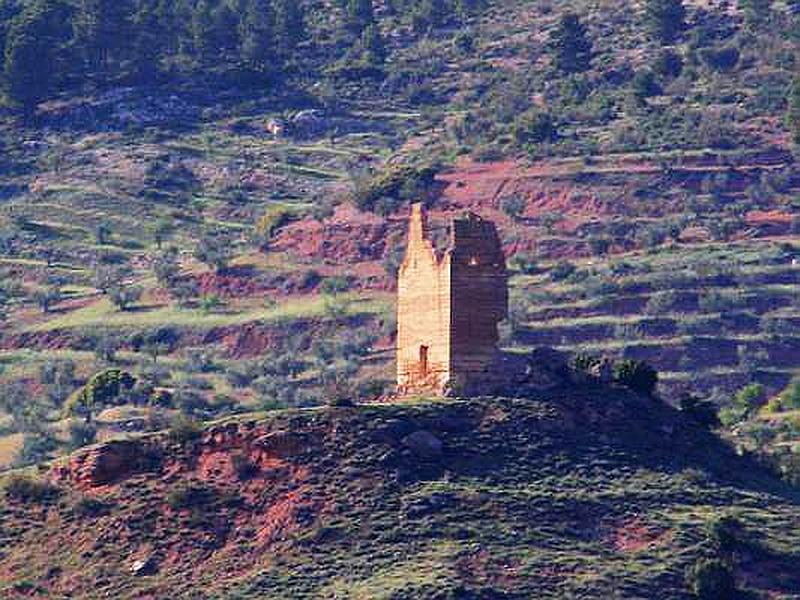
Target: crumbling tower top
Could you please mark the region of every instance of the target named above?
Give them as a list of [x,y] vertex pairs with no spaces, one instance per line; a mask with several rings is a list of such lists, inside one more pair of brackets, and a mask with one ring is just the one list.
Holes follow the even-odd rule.
[[407,251],[398,276],[398,329],[397,356],[398,390],[400,394],[443,393],[449,388],[466,388],[491,376],[490,368],[497,354],[498,333],[497,324],[507,317],[507,276],[500,238],[493,223],[473,213],[452,220],[450,245],[443,255],[438,256],[428,236],[426,214],[422,204],[414,204],[411,211]]

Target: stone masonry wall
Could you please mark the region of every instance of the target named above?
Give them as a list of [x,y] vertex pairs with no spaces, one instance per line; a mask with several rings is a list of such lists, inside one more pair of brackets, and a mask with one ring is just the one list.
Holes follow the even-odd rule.
[[432,389],[442,389],[450,377],[450,300],[449,257],[438,257],[427,235],[425,216],[420,205],[414,205],[410,222],[407,251],[398,276],[398,313],[397,362],[398,392],[402,395],[422,392]]
[[497,231],[493,223],[471,214],[465,218],[454,221],[450,252],[451,268],[450,278],[451,290],[451,376],[468,390],[473,382],[480,384],[496,374],[489,372],[496,359],[499,339],[498,324],[507,317],[508,296],[505,258]]
[[468,389],[472,381],[484,383],[497,355],[498,323],[507,317],[507,277],[501,244],[494,224],[472,214],[452,222],[450,249],[439,257],[427,235],[426,218],[421,205],[414,205],[410,221],[408,247],[398,277],[398,319],[397,364],[398,394],[442,393],[449,384],[461,385]]

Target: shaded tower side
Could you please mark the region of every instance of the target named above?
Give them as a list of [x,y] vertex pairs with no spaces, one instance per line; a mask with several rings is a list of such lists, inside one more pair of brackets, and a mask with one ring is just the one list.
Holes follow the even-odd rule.
[[498,324],[508,317],[508,277],[500,239],[495,224],[469,212],[466,217],[453,220],[451,246],[448,253],[450,260],[450,368],[452,381],[466,390],[485,384],[493,375],[490,371],[497,358],[499,337]]
[[451,321],[450,258],[446,256],[439,259],[427,234],[426,218],[421,204],[414,204],[410,220],[407,251],[398,273],[397,354],[397,373],[398,391],[399,395],[431,392],[440,393],[450,378],[450,325]]

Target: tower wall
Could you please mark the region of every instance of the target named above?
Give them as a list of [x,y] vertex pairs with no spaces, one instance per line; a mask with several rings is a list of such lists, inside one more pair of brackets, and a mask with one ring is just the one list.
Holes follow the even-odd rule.
[[451,300],[451,329],[450,334],[451,356],[450,370],[452,379],[468,390],[473,382],[481,384],[494,375],[489,372],[496,359],[499,339],[498,324],[507,317],[508,294],[505,261],[500,240],[494,224],[475,215],[453,221],[450,256],[451,262],[450,284]]
[[450,377],[450,265],[449,257],[438,257],[427,235],[426,220],[420,205],[414,205],[409,226],[408,248],[398,276],[398,300],[397,371],[398,391],[401,395],[419,393],[443,389]]
[[499,322],[507,317],[507,276],[501,243],[494,224],[473,214],[452,222],[450,248],[439,257],[427,235],[426,219],[421,205],[414,205],[409,225],[408,247],[398,275],[398,303],[397,372],[398,394],[443,393],[449,385],[468,391],[475,384],[484,385],[493,375],[491,370],[497,356]]

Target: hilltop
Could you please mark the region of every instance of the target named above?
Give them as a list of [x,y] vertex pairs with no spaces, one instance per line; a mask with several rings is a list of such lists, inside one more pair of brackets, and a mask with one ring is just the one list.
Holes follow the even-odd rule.
[[685,572],[703,557],[730,557],[738,585],[754,597],[790,598],[800,590],[796,569],[800,499],[797,493],[662,402],[614,387],[557,388],[531,399],[483,399],[282,411],[265,416],[249,415],[213,423],[200,432],[187,429],[98,445],[39,469],[39,483],[8,477],[0,521],[2,594],[8,598],[113,596],[119,598],[435,598],[689,597]]
[[[800,359],[797,138],[800,86],[795,83],[798,21],[794,2],[685,2],[684,28],[670,32],[654,30],[651,8],[675,2],[637,1],[621,12],[617,2],[491,0],[481,1],[291,2],[260,0],[167,3],[40,0],[0,0],[0,44],[13,51],[3,68],[0,136],[0,468],[32,464],[111,437],[162,429],[178,414],[207,421],[253,410],[321,405],[335,396],[370,400],[392,391],[395,277],[410,200],[426,201],[437,242],[451,218],[468,209],[497,222],[511,273],[511,318],[504,328],[503,346],[522,352],[545,344],[565,352],[646,360],[660,371],[659,393],[675,405],[688,393],[711,399],[730,416],[725,427],[757,432],[745,445],[783,455],[797,447],[796,401],[786,402],[777,415],[756,415],[777,393],[792,397]],[[66,410],[70,398],[108,369],[120,369],[136,379],[135,389],[97,406],[89,426]],[[752,383],[763,386],[743,412],[736,394]],[[29,73],[48,74],[41,87]],[[572,58],[558,49],[580,49]]]

